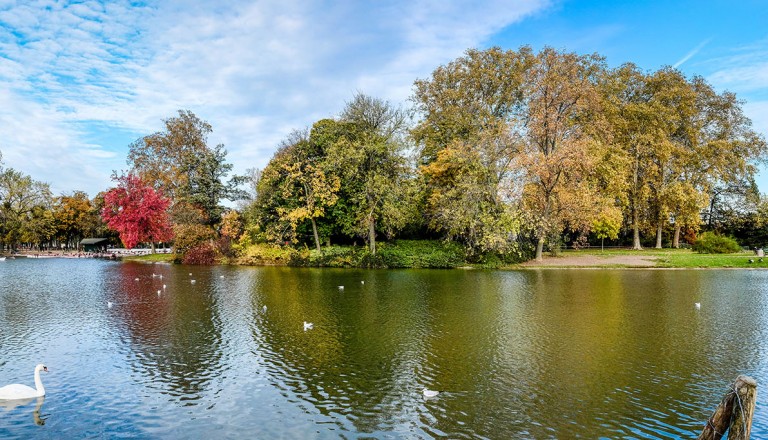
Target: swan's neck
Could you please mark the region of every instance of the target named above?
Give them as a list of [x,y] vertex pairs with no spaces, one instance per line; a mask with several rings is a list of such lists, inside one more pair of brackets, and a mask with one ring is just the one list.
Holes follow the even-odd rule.
[[45,390],[42,382],[40,376],[40,369],[36,369],[34,375],[34,377],[36,389],[38,396],[44,396],[45,394]]

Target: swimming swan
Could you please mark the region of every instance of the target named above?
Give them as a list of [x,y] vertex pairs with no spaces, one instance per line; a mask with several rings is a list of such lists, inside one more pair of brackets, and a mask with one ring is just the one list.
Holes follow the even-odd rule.
[[42,364],[38,364],[34,371],[35,388],[20,384],[12,384],[0,387],[0,400],[9,400],[26,399],[43,396],[46,394],[40,376],[40,371],[49,372],[46,366]]

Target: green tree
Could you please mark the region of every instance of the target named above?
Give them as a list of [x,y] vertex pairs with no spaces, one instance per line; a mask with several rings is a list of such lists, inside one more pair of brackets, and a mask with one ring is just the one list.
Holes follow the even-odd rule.
[[320,145],[313,143],[307,131],[295,131],[283,142],[274,157],[262,174],[263,186],[270,186],[279,198],[279,206],[274,207],[279,222],[286,223],[290,226],[292,241],[296,239],[297,226],[306,221],[310,221],[316,250],[320,250],[320,240],[316,219],[325,215],[326,209],[334,205],[338,199],[338,192],[340,188],[340,179],[333,171],[329,165],[324,148]]
[[376,254],[376,230],[380,231],[390,238],[408,222],[408,196],[412,175],[404,155],[406,144],[404,139],[407,116],[402,110],[385,101],[358,93],[346,106],[340,117],[341,127],[340,137],[329,146],[327,157],[332,168],[338,170],[350,215],[344,225],[345,233],[365,237],[371,253]]

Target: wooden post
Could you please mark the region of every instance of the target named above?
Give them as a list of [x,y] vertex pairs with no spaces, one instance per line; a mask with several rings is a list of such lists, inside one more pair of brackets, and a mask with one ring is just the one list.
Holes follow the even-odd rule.
[[697,440],[720,440],[727,430],[728,434],[728,440],[749,440],[751,432],[752,419],[754,412],[756,400],[757,384],[753,378],[741,375],[731,384],[731,388],[725,395],[709,420]]

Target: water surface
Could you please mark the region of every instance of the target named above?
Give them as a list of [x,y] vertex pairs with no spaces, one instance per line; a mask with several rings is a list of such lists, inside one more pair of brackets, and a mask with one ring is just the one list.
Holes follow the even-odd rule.
[[[380,271],[276,268],[198,267],[89,260],[19,259],[0,262],[0,385],[19,382],[31,385],[34,365],[44,362],[52,372],[42,375],[48,394],[36,412],[36,401],[8,410],[0,405],[0,438],[244,438],[613,438],[688,438],[696,436],[731,382],[739,373],[756,377],[760,389],[752,436],[768,437],[768,413],[761,388],[768,378],[767,272],[739,270],[534,270],[522,271],[410,270]],[[424,399],[423,388],[443,391],[437,398]],[[313,330],[303,330],[303,321],[314,322]]]

